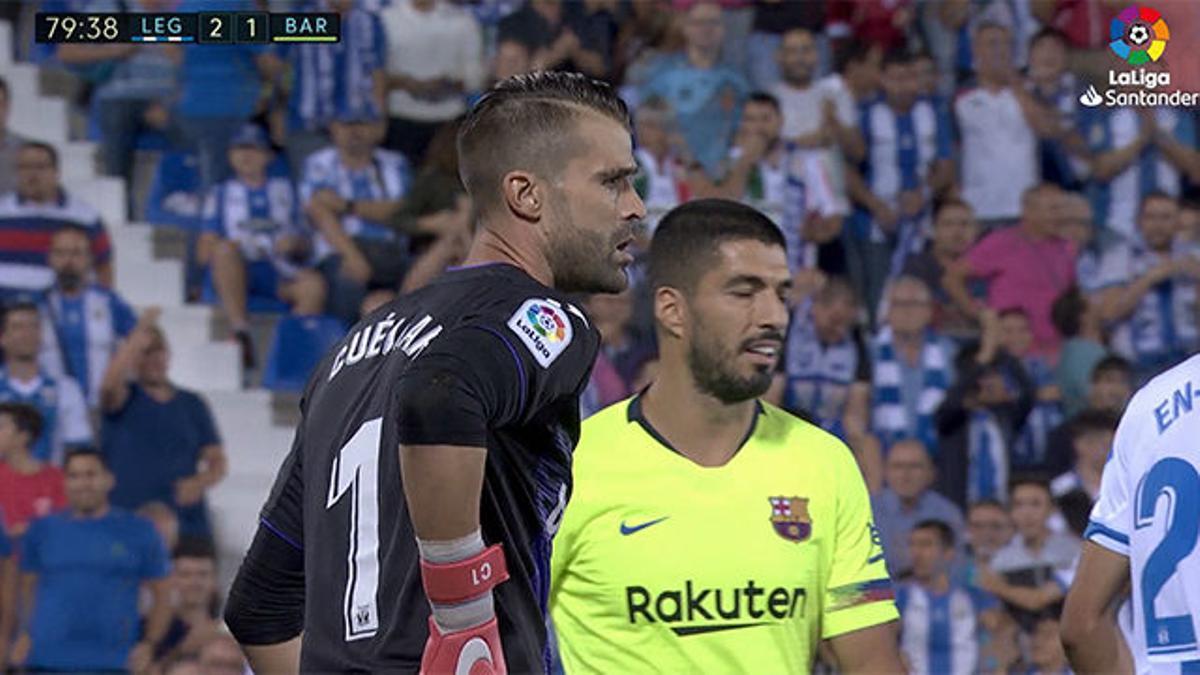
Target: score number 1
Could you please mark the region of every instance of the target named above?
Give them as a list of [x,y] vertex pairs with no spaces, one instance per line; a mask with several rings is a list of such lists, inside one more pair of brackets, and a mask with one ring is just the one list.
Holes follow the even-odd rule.
[[236,43],[264,44],[269,42],[269,15],[265,13],[237,13],[236,18]]

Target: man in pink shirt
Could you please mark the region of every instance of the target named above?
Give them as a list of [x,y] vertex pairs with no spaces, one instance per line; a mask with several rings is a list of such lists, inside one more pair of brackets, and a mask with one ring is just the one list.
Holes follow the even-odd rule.
[[983,306],[971,297],[967,285],[968,278],[981,278],[988,283],[987,306],[999,311],[1011,308],[1022,308],[1030,318],[1034,337],[1032,351],[1052,363],[1056,362],[1061,339],[1051,321],[1051,307],[1055,299],[1075,281],[1075,244],[1059,237],[1056,232],[1058,204],[1062,195],[1058,188],[1050,184],[1040,184],[1030,188],[1022,195],[1022,217],[1019,225],[994,231],[977,243],[959,260],[947,268],[943,282],[946,293],[970,315],[977,318]]

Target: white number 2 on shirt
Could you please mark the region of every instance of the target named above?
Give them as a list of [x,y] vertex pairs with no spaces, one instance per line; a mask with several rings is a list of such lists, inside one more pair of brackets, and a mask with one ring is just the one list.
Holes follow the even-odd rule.
[[383,418],[376,418],[364,422],[351,438],[342,446],[334,460],[331,476],[326,508],[331,509],[349,491],[351,504],[347,579],[344,604],[345,620],[345,641],[352,641],[372,637],[378,632],[377,592],[379,581],[379,537],[378,468]]

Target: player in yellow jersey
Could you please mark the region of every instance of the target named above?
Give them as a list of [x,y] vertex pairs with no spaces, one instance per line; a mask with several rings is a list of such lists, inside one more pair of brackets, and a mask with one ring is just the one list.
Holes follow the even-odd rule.
[[827,639],[843,673],[903,673],[896,643],[896,609],[865,487],[853,456],[843,443],[821,429],[757,399],[768,389],[783,347],[788,318],[789,275],[782,235],[769,219],[750,207],[724,200],[700,200],[676,208],[662,219],[651,244],[649,269],[660,354],[658,377],[646,391],[586,419],[574,458],[575,489],[554,542],[551,575],[551,610],[565,673],[804,673],[810,671],[818,644]]

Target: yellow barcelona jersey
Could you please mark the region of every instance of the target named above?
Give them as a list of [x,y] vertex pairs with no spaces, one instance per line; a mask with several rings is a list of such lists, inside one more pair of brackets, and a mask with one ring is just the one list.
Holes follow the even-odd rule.
[[671,449],[641,416],[638,397],[614,405],[586,420],[574,460],[574,491],[555,539],[552,563],[551,612],[566,673],[757,673],[809,673],[818,641],[898,618],[865,486],[851,452],[835,437],[773,406],[762,405],[746,442],[725,466],[704,468]]

